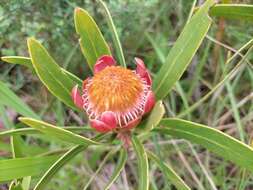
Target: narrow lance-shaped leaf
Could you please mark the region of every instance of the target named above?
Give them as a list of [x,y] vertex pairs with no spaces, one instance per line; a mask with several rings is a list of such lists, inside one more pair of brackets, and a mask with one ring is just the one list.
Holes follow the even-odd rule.
[[29,107],[23,102],[23,100],[18,97],[13,91],[8,88],[6,84],[1,81],[0,82],[0,104],[7,106],[13,109],[20,114],[24,116],[38,118],[40,117]]
[[76,31],[80,36],[80,45],[82,52],[84,55],[86,59],[91,70],[93,70],[93,65],[96,63],[97,59],[103,55],[111,55],[111,53],[108,46],[103,37],[96,23],[93,19],[88,13],[88,12],[80,8],[76,8],[75,11],[74,16]]
[[46,156],[42,157],[37,157],[21,158],[2,160],[0,160],[0,182],[5,182],[14,179],[21,178],[27,176],[34,176],[38,175],[42,173],[47,169],[48,169],[51,164],[57,159],[57,156]]
[[[17,56],[5,56],[1,57],[2,60],[8,63],[17,64],[19,64],[27,67],[33,71],[34,71],[31,59],[27,57]],[[61,68],[62,72],[63,72],[74,82],[80,86],[82,86],[82,80],[72,73],[68,71],[63,68]]]
[[106,5],[102,0],[98,0],[102,6],[103,10],[104,9],[106,16],[107,22],[111,32],[113,39],[114,44],[115,46],[116,52],[118,56],[119,61],[121,65],[121,66],[126,67],[125,58],[123,52],[123,51],[119,37],[115,26],[111,15],[109,10],[108,9]]
[[23,118],[22,117],[18,119],[23,123],[40,131],[50,136],[61,140],[67,142],[77,144],[87,145],[92,144],[99,144],[99,143],[84,137],[66,130],[55,126],[51,124],[41,121],[30,118]]
[[9,187],[9,190],[23,190],[21,183],[18,181],[17,183],[14,179],[14,182],[13,180]]
[[145,151],[144,147],[135,135],[134,137],[133,135],[132,139],[132,143],[135,153],[137,157],[138,171],[139,180],[138,183],[138,190],[148,190],[149,188],[149,169],[147,155]]
[[248,20],[253,21],[253,5],[239,4],[217,4],[211,8],[209,14],[210,12],[210,16],[225,17],[223,18],[230,19],[235,19]]
[[[45,189],[45,187],[50,181],[57,172],[66,164],[73,158],[81,152],[85,150],[88,146],[89,145],[78,145],[72,148],[58,159],[44,174],[35,186],[34,190],[41,190]],[[103,139],[104,136],[102,135],[98,135],[92,139],[98,141],[102,139]]]
[[191,142],[199,144],[204,147],[225,159],[230,161],[253,172],[253,149],[249,146],[230,136],[216,129],[203,125],[179,119],[163,119],[160,123],[160,127],[155,128],[154,130],[162,133],[163,134],[168,134],[177,137],[186,139]]
[[27,57],[19,56],[5,56],[1,57],[2,60],[9,63],[22,65],[27,67],[32,70],[33,68],[31,61],[31,59]]
[[[30,128],[26,127],[28,128],[21,128],[17,129],[5,130],[0,132],[0,138],[12,135],[18,135],[35,134],[39,134],[42,132],[34,128]],[[60,127],[60,128],[73,132],[87,132],[94,131],[94,129],[92,128],[87,127],[89,126],[84,126],[80,127]]]
[[40,190],[44,189],[46,185],[50,182],[50,180],[55,174],[60,169],[69,161],[79,153],[84,150],[89,146],[87,145],[77,145],[71,149],[62,156],[55,162],[51,165],[49,169],[47,170],[39,181],[34,188],[34,190]]
[[[23,140],[20,135],[12,135],[11,138],[11,142],[13,158],[19,158],[24,157],[24,153],[23,153],[22,149],[24,146],[25,145]],[[18,187],[19,189],[19,187],[23,190],[29,190],[29,188],[31,180],[31,176],[26,176],[21,179],[17,179],[12,182],[16,182],[19,184],[13,183],[15,188]]]
[[12,135],[11,138],[11,145],[13,158],[18,158],[23,157],[22,148],[22,146],[24,143],[22,139],[19,135]]
[[164,161],[160,160],[159,159],[159,158],[151,152],[147,152],[149,158],[151,158],[158,166],[163,171],[165,176],[169,181],[171,183],[176,186],[178,190],[190,190],[190,189],[178,175],[170,166],[162,162]]
[[172,88],[178,79],[179,80],[183,73],[186,69],[194,55],[199,47],[207,32],[211,24],[211,20],[208,15],[208,11],[210,7],[214,4],[214,0],[208,0],[196,13],[190,20],[186,25],[168,55],[165,62],[158,73],[154,80],[153,88],[157,99],[161,99],[165,97]]
[[39,42],[32,38],[28,38],[28,45],[30,56],[31,57],[33,66],[38,76],[43,83],[53,95],[54,95],[67,105],[73,108],[73,109],[77,109],[74,104],[72,100],[70,95],[71,91],[75,84],[61,69],[61,68],[53,59],[48,53],[46,50]]
[[125,149],[122,149],[120,152],[120,153],[117,164],[113,172],[112,176],[111,176],[109,181],[104,189],[104,190],[108,190],[116,179],[117,179],[120,174],[120,173],[124,167],[127,160],[127,153]]

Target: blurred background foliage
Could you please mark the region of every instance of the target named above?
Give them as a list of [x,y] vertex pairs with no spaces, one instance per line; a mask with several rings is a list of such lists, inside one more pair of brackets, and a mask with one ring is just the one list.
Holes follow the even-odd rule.
[[[57,1],[19,0],[0,0],[0,56],[15,55],[28,56],[26,38],[34,36],[41,41],[58,63],[83,79],[91,73],[79,48],[78,38],[74,27],[73,12],[75,7],[79,6],[87,10],[95,19],[110,46],[112,45],[112,38],[101,9],[95,0],[61,0]],[[123,46],[123,50],[129,67],[134,67],[133,60],[135,56],[143,58],[149,69],[155,74],[159,69],[163,59],[167,54],[180,33],[187,20],[193,1],[189,0],[110,0],[107,4],[112,15]],[[165,102],[169,116],[175,115],[184,110],[186,106],[198,101],[203,96],[238,62],[238,58],[228,65],[224,64],[233,51],[230,50],[236,50],[253,38],[253,31],[252,22],[240,20],[225,20],[215,18],[207,37],[180,82],[186,102],[182,99],[182,93],[175,90],[168,96]],[[177,149],[169,137],[157,137],[158,141],[165,144],[161,149],[162,157],[168,159],[176,170],[191,187],[198,187],[191,178],[193,171],[206,189],[211,189],[199,161],[205,166],[210,176],[219,189],[248,189],[253,188],[252,177],[244,171],[237,169],[233,165],[222,160],[197,146],[190,145],[185,141],[178,140]],[[200,105],[196,111],[187,114],[187,119],[219,128],[229,134],[238,138],[239,134],[236,129],[235,113],[231,106],[241,101],[241,104],[237,111],[246,136],[246,143],[250,143],[253,135],[252,131],[253,121],[252,91],[253,87],[253,75],[252,64],[247,64],[234,80],[230,82],[232,90],[226,89],[221,92],[215,93],[210,100]],[[26,68],[16,65],[11,65],[0,61],[0,80],[5,82],[28,104],[46,120],[62,125],[71,124],[84,125],[85,118],[71,111],[52,96],[47,91],[35,75]],[[51,181],[49,189],[76,189],[83,186],[86,181],[83,176],[92,174],[103,157],[102,150],[87,152],[85,160],[81,154],[72,161],[76,164],[69,164]],[[104,171],[99,176],[100,181],[95,180],[94,189],[99,189],[101,183],[105,183],[108,172],[112,171],[114,160],[111,160],[106,166]],[[152,184],[152,189],[162,189],[164,182],[159,178],[161,175],[154,166],[151,166],[152,173],[156,173],[156,177],[157,185]],[[130,176],[129,187],[131,187],[131,178],[138,178],[132,166],[129,162],[124,175]],[[14,124],[17,115],[8,109],[6,113]],[[120,185],[124,183],[124,179],[120,178],[112,189],[119,189]],[[236,0],[232,3],[240,3],[253,4],[251,0]],[[220,46],[214,39],[224,43],[226,47]],[[253,53],[248,58],[249,63],[253,61]],[[49,147],[59,146],[52,143]],[[0,116],[4,117],[2,110]],[[187,164],[192,167],[187,169]],[[196,4],[202,4],[202,0]]]

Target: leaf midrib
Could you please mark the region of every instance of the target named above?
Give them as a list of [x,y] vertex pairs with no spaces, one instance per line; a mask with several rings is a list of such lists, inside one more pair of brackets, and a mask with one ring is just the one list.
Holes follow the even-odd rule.
[[[163,76],[161,80],[162,81],[158,83],[158,85],[154,91],[155,91],[156,94],[160,89],[164,82],[167,78],[170,73],[171,70],[177,61],[179,56],[181,56],[181,55],[184,51],[188,45],[191,40],[193,35],[194,35],[193,32],[190,35],[190,36],[185,44],[183,48],[180,49],[180,52],[174,60],[169,66],[168,71]],[[198,23],[201,23],[201,25],[206,18],[204,15],[200,20],[202,20]]]

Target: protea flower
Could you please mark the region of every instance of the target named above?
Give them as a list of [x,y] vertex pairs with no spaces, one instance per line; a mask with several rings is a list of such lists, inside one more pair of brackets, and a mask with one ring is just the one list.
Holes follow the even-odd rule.
[[91,127],[95,128],[99,132],[104,133],[112,131],[122,133],[120,132],[128,131],[138,125],[141,120],[142,116],[151,111],[154,105],[155,101],[154,95],[151,89],[152,81],[149,73],[141,59],[135,57],[135,60],[137,67],[134,71],[118,66],[116,66],[116,62],[112,56],[105,55],[99,58],[94,66],[94,76],[88,78],[83,81],[82,92],[82,96],[80,93],[77,84],[72,90],[72,98],[76,106],[82,109],[84,109],[89,117]]

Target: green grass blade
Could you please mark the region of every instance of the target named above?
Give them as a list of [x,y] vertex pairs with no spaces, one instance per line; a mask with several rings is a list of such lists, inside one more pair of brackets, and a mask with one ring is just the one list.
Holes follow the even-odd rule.
[[138,190],[148,190],[149,188],[149,169],[147,155],[145,151],[144,147],[138,139],[137,137],[133,136],[132,139],[132,143],[135,153],[137,157],[138,171],[139,181]]
[[46,50],[39,42],[32,38],[29,38],[27,42],[30,56],[31,57],[33,66],[36,72],[36,73],[42,82],[48,89],[52,94],[58,98],[67,105],[73,108],[73,109],[77,109],[72,100],[70,95],[71,91],[75,84],[64,72],[62,72],[61,68],[53,59],[48,53]]
[[225,17],[223,18],[230,19],[235,19],[248,20],[253,21],[253,5],[241,4],[217,4],[211,8],[209,14],[210,12],[210,16]]
[[91,70],[93,70],[93,65],[96,63],[97,59],[103,55],[111,55],[110,49],[109,48],[100,31],[96,23],[93,19],[88,13],[88,12],[80,8],[76,8],[75,11],[74,16],[76,31],[80,36],[80,45],[82,52],[84,55],[86,59]]
[[240,113],[236,106],[237,105],[235,96],[233,90],[232,86],[231,86],[229,81],[227,81],[225,85],[227,90],[229,99],[230,99],[231,107],[233,112],[234,118],[236,122],[239,135],[240,135],[240,140],[243,142],[245,142],[245,135],[244,128],[241,121],[240,114]]
[[0,104],[7,106],[13,109],[20,114],[24,116],[38,118],[40,117],[29,107],[10,89],[8,88],[6,84],[1,81],[0,82]]
[[165,172],[164,174],[166,177],[170,182],[171,183],[176,186],[178,190],[190,190],[190,189],[175,171],[168,165],[162,162],[156,155],[151,152],[147,151],[147,154],[149,158],[153,160],[162,171]]
[[121,65],[121,66],[126,67],[125,59],[124,56],[122,47],[117,33],[116,28],[114,24],[113,20],[109,11],[106,5],[102,0],[98,0],[102,6],[105,12],[107,21],[110,29],[112,33],[113,40],[116,50],[117,55],[119,59],[119,61]]
[[120,153],[117,164],[113,172],[112,176],[111,176],[109,181],[105,187],[104,190],[108,190],[114,182],[118,177],[120,174],[120,173],[124,167],[127,160],[127,151],[124,149],[123,148],[120,152]]
[[175,119],[163,119],[160,123],[161,127],[153,129],[156,131],[161,132],[164,134],[168,134],[177,137],[186,139],[191,142],[199,144],[204,147],[225,159],[235,163],[236,164],[253,172],[253,149],[249,146],[234,138],[216,129],[203,125],[184,120],[173,118]]
[[[188,108],[177,115],[177,117],[183,117],[197,108],[205,101],[215,92],[224,85],[226,81],[231,80],[231,79],[240,68],[250,54],[252,49],[253,49],[253,46],[251,46],[247,51],[240,61],[238,62],[230,72],[226,74],[222,80],[217,84],[205,95],[192,105]],[[237,51],[239,52],[243,50],[247,47],[253,43],[253,39],[248,42],[241,48]],[[232,59],[236,57],[239,53],[235,53],[231,58],[226,61],[226,64],[233,60]]]
[[7,114],[6,109],[4,105],[0,104],[0,118],[2,119],[2,123],[5,127],[3,128],[10,129],[16,128],[15,127],[12,121],[11,122]]
[[177,40],[173,47],[170,51],[167,57],[165,62],[158,73],[154,80],[153,88],[157,99],[161,99],[165,97],[172,88],[174,84],[178,81],[189,64],[192,58],[196,52],[205,36],[211,24],[211,20],[208,15],[208,11],[210,7],[214,4],[214,0],[208,0],[196,13],[190,20],[186,25]]
[[22,117],[18,119],[23,123],[40,131],[54,138],[60,139],[60,140],[71,143],[80,145],[92,145],[90,144],[96,145],[101,143],[99,143],[69,131],[45,122],[38,120],[37,120],[30,118],[28,118]]
[[57,159],[57,156],[46,156],[42,157],[37,157],[21,158],[2,160],[0,160],[0,182],[5,182],[10,180],[24,177],[29,176],[35,176],[39,175],[48,169],[51,164]]
[[102,169],[106,163],[118,150],[117,148],[115,149],[110,150],[99,164],[98,168],[96,170],[89,179],[85,185],[83,189],[83,190],[87,190],[92,182],[97,176],[98,174]]
[[[27,67],[33,71],[34,71],[31,59],[27,57],[17,56],[5,56],[1,57],[2,60],[8,63],[17,64],[23,65]],[[68,71],[63,68],[60,68],[62,71],[63,72],[74,82],[80,86],[82,86],[82,80],[72,73]]]

